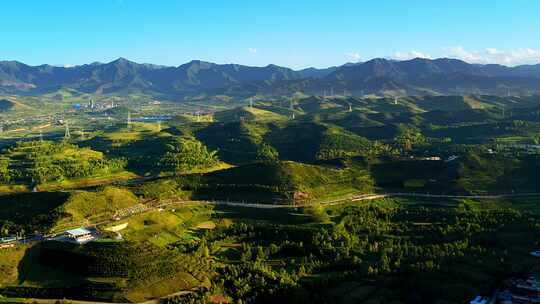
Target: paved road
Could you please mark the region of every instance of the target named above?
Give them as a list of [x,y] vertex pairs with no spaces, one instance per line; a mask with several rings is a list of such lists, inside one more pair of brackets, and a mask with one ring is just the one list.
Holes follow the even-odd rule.
[[[183,205],[193,203],[198,203],[219,205],[235,207],[242,207],[262,209],[288,209],[305,207],[311,204],[306,204],[286,205],[280,204],[256,203],[248,203],[228,201],[189,201],[172,199],[163,202],[152,207],[149,203],[154,203],[155,201],[148,202],[143,209],[139,205],[121,210],[117,212],[118,217],[94,223],[87,223],[86,228],[92,228],[97,226],[111,223],[128,218],[134,215],[164,209],[176,205]],[[452,195],[438,194],[416,193],[409,193],[397,192],[395,193],[382,193],[362,194],[334,200],[320,202],[321,205],[328,206],[337,205],[352,202],[358,202],[384,198],[393,197],[407,197],[430,198],[463,199],[496,199],[507,198],[530,197],[540,197],[540,193],[519,193],[503,194],[481,195]],[[55,237],[62,234],[63,232],[52,234],[37,237],[33,236],[19,241],[21,243],[38,242],[48,238]]]
[[[482,195],[455,195],[433,194],[411,193],[374,193],[372,194],[362,194],[330,201],[319,202],[320,204],[326,206],[337,205],[351,202],[355,202],[371,200],[392,197],[408,197],[431,198],[466,199],[496,199],[507,198],[530,197],[540,197],[540,193],[526,193],[504,194]],[[205,203],[238,207],[245,207],[263,209],[273,209],[296,208],[309,206],[311,204],[284,205],[278,204],[251,203],[247,203],[223,201],[191,201],[194,202]],[[181,203],[179,200],[177,203]]]

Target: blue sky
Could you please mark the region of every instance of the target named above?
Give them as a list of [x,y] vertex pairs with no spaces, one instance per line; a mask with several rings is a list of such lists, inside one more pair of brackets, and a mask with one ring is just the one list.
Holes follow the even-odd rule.
[[540,0],[380,0],[376,1],[348,0],[104,0],[18,0],[2,2],[0,24],[0,60],[17,60],[34,65],[43,63],[69,65],[88,63],[95,61],[107,62],[122,56],[135,61],[177,66],[193,59],[197,59],[221,63],[235,63],[263,66],[271,63],[295,68],[332,66],[354,61],[364,61],[376,57],[403,59],[414,57],[452,57],[478,63],[500,63],[510,65],[540,62]]

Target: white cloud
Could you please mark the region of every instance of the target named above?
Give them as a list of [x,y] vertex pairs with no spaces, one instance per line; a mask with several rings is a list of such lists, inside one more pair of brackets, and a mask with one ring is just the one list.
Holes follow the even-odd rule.
[[413,50],[414,51],[404,52],[395,52],[391,57],[392,59],[401,60],[408,60],[416,58],[420,58],[433,59],[431,55],[417,51]]
[[344,55],[350,59],[348,60],[352,60],[353,62],[357,62],[361,59],[361,55],[357,52],[349,52]]
[[494,63],[497,64],[509,65],[510,66],[524,64],[535,64],[540,63],[540,51],[529,48],[520,48],[508,50],[501,50],[494,48],[487,48],[483,50],[467,50],[461,46],[445,47],[444,49],[446,53],[445,57],[460,59],[471,63],[488,64]]
[[248,48],[248,52],[252,54],[256,54],[258,50],[255,48]]

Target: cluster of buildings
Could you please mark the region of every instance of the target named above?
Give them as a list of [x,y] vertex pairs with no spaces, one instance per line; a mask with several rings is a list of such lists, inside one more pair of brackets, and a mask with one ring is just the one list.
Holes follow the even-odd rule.
[[440,156],[420,156],[414,157],[416,156],[410,156],[410,159],[424,161],[438,161],[451,162],[459,158],[459,156],[455,155],[451,155],[445,158],[444,158]]
[[468,303],[473,304],[487,304],[488,302],[488,298],[483,297],[479,296],[477,296],[477,297]]
[[[71,242],[79,244],[84,244],[97,239],[99,234],[95,231],[80,227],[82,228],[78,228],[65,231],[64,233],[58,236],[47,239],[50,240],[54,240],[58,241]],[[35,237],[31,239],[24,239],[20,237],[14,236],[7,237],[0,237],[0,249],[8,248],[12,248],[21,243],[30,241],[43,240],[43,237]]]
[[0,238],[0,249],[14,247],[17,242],[18,242],[19,238],[15,236],[7,236],[9,237],[4,237]]
[[83,104],[78,103],[73,105],[73,109],[78,110],[88,110],[92,111],[99,110],[105,110],[117,107],[118,105],[119,104],[115,104],[114,99],[109,102],[97,103],[92,99],[87,103],[83,103]]
[[511,304],[540,303],[540,280],[535,277],[530,277],[527,279],[513,278],[509,279],[504,282],[504,291],[497,293],[497,303],[504,304]]

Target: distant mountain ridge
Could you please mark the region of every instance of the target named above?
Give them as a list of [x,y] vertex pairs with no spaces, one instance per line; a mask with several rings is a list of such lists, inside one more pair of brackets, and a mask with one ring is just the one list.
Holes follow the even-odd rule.
[[62,67],[49,65],[31,66],[15,61],[0,61],[0,92],[37,94],[56,90],[62,88],[70,88],[86,92],[110,93],[141,92],[174,96],[194,96],[200,94],[224,94],[246,96],[254,94],[281,95],[289,95],[299,92],[311,94],[321,94],[335,92],[355,95],[374,94],[388,94],[471,93],[476,92],[503,94],[508,91],[520,93],[540,93],[540,65],[525,65],[513,67],[491,64],[486,65],[470,64],[460,60],[447,58],[431,59],[416,58],[411,60],[399,61],[377,58],[366,62],[350,64],[322,69],[308,68],[301,71],[275,65],[256,67],[234,64],[218,64],[196,60],[174,67],[135,63],[123,58],[108,63],[94,63],[71,67]]

